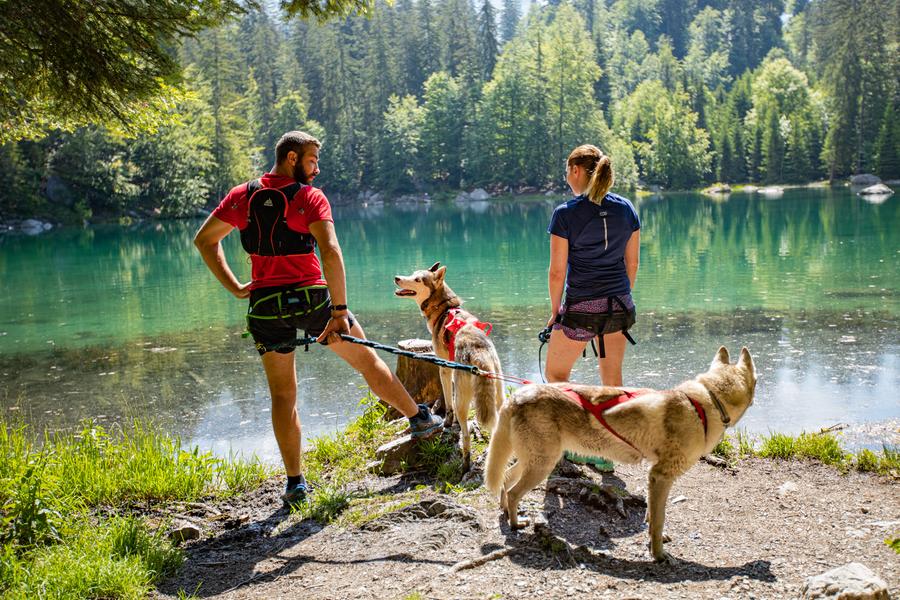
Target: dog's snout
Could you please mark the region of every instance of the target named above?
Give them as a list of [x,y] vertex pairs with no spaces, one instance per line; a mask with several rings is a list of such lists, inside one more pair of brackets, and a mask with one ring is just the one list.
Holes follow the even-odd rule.
[[395,284],[399,285],[400,281],[400,277],[399,276],[395,276],[394,279]]

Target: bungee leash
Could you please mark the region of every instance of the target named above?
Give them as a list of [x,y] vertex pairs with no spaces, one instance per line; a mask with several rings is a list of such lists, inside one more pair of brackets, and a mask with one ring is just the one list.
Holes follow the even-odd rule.
[[[476,366],[443,359],[436,356],[431,356],[420,353],[405,350],[347,334],[340,334],[341,340],[388,352],[397,355],[432,363],[440,367],[463,371],[478,376],[524,385],[533,382],[518,377],[482,370]],[[276,349],[305,346],[307,350],[310,345],[317,343],[317,338],[308,336],[279,345]]]

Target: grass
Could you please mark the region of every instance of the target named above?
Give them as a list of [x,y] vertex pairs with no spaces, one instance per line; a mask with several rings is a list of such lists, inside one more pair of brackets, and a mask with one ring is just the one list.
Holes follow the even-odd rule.
[[731,461],[747,457],[756,457],[785,460],[810,459],[844,470],[854,469],[861,472],[869,472],[896,477],[900,477],[900,449],[884,445],[880,454],[864,448],[855,454],[844,450],[834,433],[827,431],[810,433],[804,432],[796,436],[776,433],[760,437],[758,447],[752,437],[743,430],[738,430],[732,435],[726,435],[713,450],[713,454]]
[[259,486],[273,471],[255,459],[246,461],[234,456],[226,461],[195,449],[184,448],[179,439],[140,423],[113,435],[94,423],[86,422],[77,434],[46,436],[38,446],[27,427],[0,422],[0,596],[7,598],[69,597],[140,598],[147,596],[154,583],[181,566],[182,556],[161,531],[153,531],[141,518],[130,513],[132,508],[152,502],[188,501],[211,496],[229,496]]

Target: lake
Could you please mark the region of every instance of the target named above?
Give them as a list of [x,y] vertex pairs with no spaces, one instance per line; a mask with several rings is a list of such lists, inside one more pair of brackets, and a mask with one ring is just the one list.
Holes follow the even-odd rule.
[[[789,190],[779,199],[741,192],[720,200],[689,193],[644,197],[635,201],[642,223],[641,264],[635,292],[639,320],[632,332],[638,344],[627,351],[624,372],[626,385],[668,388],[706,369],[719,345],[726,345],[734,356],[745,344],[754,356],[760,375],[755,402],[739,425],[752,433],[811,431],[843,423],[846,446],[880,448],[882,443],[898,444],[900,369],[900,202],[896,195],[879,204],[868,203],[846,188]],[[268,393],[260,362],[250,340],[242,337],[246,304],[225,292],[208,271],[190,241],[199,221],[53,230],[40,236],[0,235],[0,409],[7,420],[23,420],[41,431],[69,430],[88,418],[107,426],[144,419],[220,455],[255,452],[266,460],[279,460],[270,422]],[[334,209],[348,273],[349,304],[372,339],[389,344],[411,337],[429,337],[414,302],[393,297],[392,277],[440,261],[448,267],[447,281],[474,314],[494,325],[493,337],[507,374],[539,380],[537,333],[549,317],[546,275],[549,251],[546,227],[553,208],[564,196],[502,199],[474,203],[382,204]],[[364,381],[323,347],[298,352],[299,405],[305,438],[335,431],[359,413]],[[251,269],[234,233],[225,240],[232,267],[246,280]],[[573,381],[599,383],[595,357],[576,363]],[[392,367],[396,357],[382,354]]]

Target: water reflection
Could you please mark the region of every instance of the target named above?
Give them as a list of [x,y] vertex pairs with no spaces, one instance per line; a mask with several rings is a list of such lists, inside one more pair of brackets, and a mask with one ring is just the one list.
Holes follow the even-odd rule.
[[[705,369],[718,345],[750,347],[761,373],[757,401],[741,423],[753,432],[809,430],[838,423],[894,422],[900,417],[898,349],[900,237],[896,227],[900,202],[868,204],[844,191],[788,191],[778,201],[736,193],[724,202],[688,195],[643,199],[637,203],[643,221],[641,270],[635,295],[639,306],[638,346],[629,350],[624,373],[630,384],[667,388]],[[111,423],[146,417],[216,452],[255,451],[276,460],[266,384],[254,349],[240,334],[244,304],[220,290],[189,242],[196,223],[169,223],[150,226],[59,231],[39,238],[0,236],[0,392],[0,405],[8,415],[18,415],[48,430],[70,428],[85,416]],[[507,373],[538,379],[536,334],[546,320],[547,217],[559,198],[496,200],[476,207],[453,204],[390,204],[334,209],[347,263],[351,303],[371,338],[389,342],[426,334],[415,304],[392,297],[392,275],[440,261],[448,265],[448,281],[478,316],[495,324],[495,339]],[[306,437],[335,430],[357,413],[363,380],[323,348],[298,353],[299,404]],[[226,247],[235,269],[245,278],[250,268],[242,259],[235,235]],[[578,362],[573,377],[580,381],[597,382],[594,359]],[[865,444],[900,441],[868,438]]]

